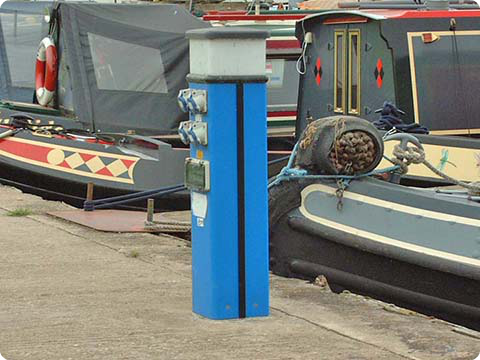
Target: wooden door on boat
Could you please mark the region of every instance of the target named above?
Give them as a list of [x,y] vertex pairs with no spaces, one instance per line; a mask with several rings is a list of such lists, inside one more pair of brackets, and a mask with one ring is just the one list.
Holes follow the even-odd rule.
[[363,24],[350,24],[341,19],[328,19],[322,23],[312,26],[311,31],[312,43],[307,46],[306,59],[299,58],[305,61],[305,72],[301,75],[299,101],[300,131],[306,126],[306,118],[310,116],[316,119],[339,114],[362,115],[360,89],[361,91],[362,40]]
[[334,30],[333,55],[334,76],[333,85],[333,112],[340,114],[359,115],[361,111],[360,85],[361,77],[361,29],[352,24],[342,28],[338,28]]
[[331,114],[342,114],[358,116],[374,121],[377,116],[373,111],[382,107],[384,101],[390,101],[395,102],[395,92],[393,84],[393,70],[391,52],[388,48],[385,40],[381,38],[378,23],[374,22],[369,22],[365,19],[347,19],[352,22],[347,24],[332,25],[331,38],[333,48],[331,52],[333,71],[333,82],[331,91],[333,95],[333,104],[329,107],[332,109]]
[[338,24],[327,20],[320,26],[315,26],[312,30],[312,43],[308,48],[305,74],[301,76],[299,103],[300,121],[304,125],[306,116],[311,116],[315,119],[338,114],[344,114],[362,116],[361,84],[362,78],[362,62],[364,43],[361,39],[365,24],[349,24],[342,21]]
[[324,19],[321,23],[313,23],[306,27],[305,32],[311,32],[313,41],[307,48],[305,74],[301,76],[297,125],[297,133],[301,133],[308,123],[307,118],[318,119],[324,117],[341,114],[356,116],[372,121],[376,120],[379,116],[374,111],[382,106],[384,101],[397,102],[395,93],[392,50],[388,46],[386,40],[382,37],[380,23],[366,18],[355,17],[351,18],[337,17]]

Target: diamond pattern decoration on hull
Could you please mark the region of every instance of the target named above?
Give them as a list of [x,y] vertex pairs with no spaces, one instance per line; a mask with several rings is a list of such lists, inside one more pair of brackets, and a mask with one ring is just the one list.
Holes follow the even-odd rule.
[[377,86],[379,89],[382,88],[383,84],[384,72],[383,67],[383,63],[381,59],[379,58],[377,62],[374,74],[376,80]]
[[8,138],[0,142],[0,155],[28,164],[39,166],[76,175],[87,177],[132,184],[134,183],[133,174],[133,170],[139,158],[135,157],[70,147],[18,138]]

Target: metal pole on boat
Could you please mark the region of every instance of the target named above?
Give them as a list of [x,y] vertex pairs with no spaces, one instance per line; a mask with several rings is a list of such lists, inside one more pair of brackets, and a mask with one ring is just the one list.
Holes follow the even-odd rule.
[[88,182],[87,184],[87,188],[86,199],[87,201],[91,201],[93,200],[94,188],[94,184],[92,182]]
[[17,36],[17,29],[18,23],[17,25],[18,19],[18,13],[16,9],[14,12],[13,21],[14,19],[13,24],[13,35],[15,39]]
[[154,208],[154,200],[153,198],[149,198],[148,200],[147,198],[147,216],[146,225],[150,225],[153,224]]
[[188,31],[186,36],[190,41],[190,73],[187,78],[190,88],[181,91],[178,98],[180,107],[190,113],[190,121],[181,122],[179,133],[185,143],[190,143],[190,155],[185,164],[185,184],[191,191],[192,219],[192,295],[194,312],[211,319],[223,319],[265,316],[269,315],[268,212],[267,175],[267,143],[265,59],[267,31],[247,29],[214,28]]

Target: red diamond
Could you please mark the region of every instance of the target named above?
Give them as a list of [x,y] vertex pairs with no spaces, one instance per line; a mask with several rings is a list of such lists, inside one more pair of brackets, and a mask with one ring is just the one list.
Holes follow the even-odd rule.
[[316,80],[317,85],[320,86],[322,74],[321,59],[319,58],[317,58],[315,70]]
[[377,83],[377,87],[380,88],[382,87],[383,83],[383,81],[381,77],[379,76],[376,81]]
[[383,63],[381,59],[378,59],[375,71],[374,73],[375,75],[377,86],[379,88],[381,88],[383,84],[384,71],[383,70]]

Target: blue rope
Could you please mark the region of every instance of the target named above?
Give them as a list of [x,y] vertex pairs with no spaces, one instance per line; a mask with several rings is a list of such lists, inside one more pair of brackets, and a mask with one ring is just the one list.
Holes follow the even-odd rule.
[[288,154],[287,156],[284,156],[274,160],[272,160],[268,162],[268,166],[285,161],[285,160],[289,159],[289,158]]
[[400,167],[396,165],[382,169],[376,170],[371,171],[367,173],[355,175],[310,175],[307,170],[303,169],[298,169],[292,168],[298,149],[299,142],[297,142],[294,147],[290,156],[289,160],[287,164],[280,172],[275,178],[275,179],[268,184],[269,189],[283,181],[287,181],[301,179],[330,180],[343,181],[346,186],[352,180],[358,179],[374,175],[377,175],[397,171]]
[[128,194],[105,198],[88,201],[89,200],[85,201],[85,204],[92,204],[94,205],[106,203],[118,201],[122,200],[135,199],[138,197],[146,195],[154,195],[157,193],[176,188],[183,186],[183,184],[177,184],[175,185],[169,186],[161,188],[132,193]]
[[125,200],[114,201],[110,202],[103,203],[96,205],[92,205],[88,207],[84,205],[84,211],[92,211],[96,209],[108,208],[113,206],[122,205],[126,203],[157,197],[167,195],[181,191],[186,190],[186,187],[182,185],[178,187],[172,188],[153,194],[149,194]]
[[98,209],[121,205],[135,201],[144,200],[144,199],[157,197],[185,190],[185,186],[182,184],[177,184],[177,185],[166,187],[159,189],[145,191],[124,195],[101,199],[89,201],[85,201],[83,207],[85,211],[92,211]]
[[[186,190],[185,184],[178,184],[174,185],[156,189],[148,190],[129,194],[94,200],[88,200],[84,201],[83,209],[86,211],[92,211],[96,209],[106,208],[129,203],[134,201],[145,200],[145,199],[158,197]],[[284,157],[274,160],[268,162],[268,166],[283,161],[288,157]],[[291,161],[287,166],[291,165]]]

